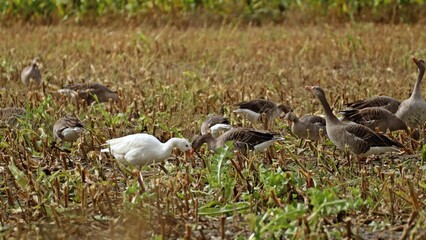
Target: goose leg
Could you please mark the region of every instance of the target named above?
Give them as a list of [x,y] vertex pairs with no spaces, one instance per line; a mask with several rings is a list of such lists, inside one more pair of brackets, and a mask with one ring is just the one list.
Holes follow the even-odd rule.
[[169,174],[168,170],[163,166],[163,163],[160,163],[159,166],[165,173],[167,176]]
[[304,139],[302,138],[301,137],[299,144],[299,148],[303,147],[302,146],[302,143],[304,143]]
[[202,160],[203,168],[206,168],[206,163],[203,157],[196,151],[195,150],[196,155]]

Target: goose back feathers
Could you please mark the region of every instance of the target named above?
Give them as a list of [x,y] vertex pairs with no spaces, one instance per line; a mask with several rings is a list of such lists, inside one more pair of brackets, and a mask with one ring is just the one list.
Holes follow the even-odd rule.
[[63,141],[72,142],[76,141],[79,137],[81,132],[85,129],[83,125],[78,118],[70,116],[66,116],[57,120],[53,127],[53,130],[55,137]]
[[99,102],[108,102],[110,99],[114,101],[118,100],[118,93],[109,89],[105,86],[99,83],[78,83],[76,84],[71,84],[66,86],[62,89],[57,91],[63,94],[68,95],[74,98],[84,99],[88,105],[92,103],[96,101],[96,97]]
[[324,118],[318,116],[312,115],[305,115],[299,119],[293,112],[288,112],[284,118],[292,122],[291,127],[291,131],[300,138],[309,139],[314,141],[318,141],[320,139],[321,135],[324,136],[326,135],[326,122]]
[[267,132],[262,132],[251,129],[245,128],[234,128],[215,138],[210,134],[210,133],[196,137],[192,143],[193,150],[198,150],[206,142],[209,150],[215,151],[219,148],[224,146],[227,142],[232,141],[236,150],[238,150],[244,154],[247,154],[249,150],[253,150],[259,152],[264,150],[275,142],[285,140],[280,137],[276,137],[275,134]]

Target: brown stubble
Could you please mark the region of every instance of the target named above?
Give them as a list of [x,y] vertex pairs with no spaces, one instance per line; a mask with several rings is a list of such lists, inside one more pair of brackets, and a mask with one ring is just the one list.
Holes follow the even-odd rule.
[[[6,183],[2,204],[22,205],[22,213],[17,214],[6,208],[1,216],[2,222],[15,223],[21,218],[36,222],[40,226],[51,226],[45,218],[79,237],[86,225],[94,227],[105,236],[113,238],[121,235],[149,237],[148,230],[171,237],[189,235],[204,234],[189,228],[192,219],[197,222],[202,220],[205,228],[228,228],[222,216],[212,220],[197,216],[198,207],[207,203],[190,190],[202,190],[205,183],[196,177],[206,174],[206,168],[194,169],[180,157],[170,163],[181,162],[169,175],[159,172],[147,178],[146,191],[156,193],[156,198],[147,198],[138,209],[128,209],[124,204],[138,199],[139,191],[122,196],[127,187],[138,184],[138,179],[118,170],[114,159],[99,153],[100,145],[107,139],[145,131],[165,140],[171,136],[180,134],[189,139],[199,131],[199,125],[207,113],[218,112],[225,105],[225,114],[230,117],[235,103],[263,97],[290,105],[298,114],[321,113],[319,103],[303,90],[304,85],[322,85],[333,108],[340,109],[347,102],[375,95],[388,95],[402,100],[408,97],[412,89],[417,71],[410,57],[425,58],[426,36],[421,25],[375,25],[371,24],[325,25],[275,25],[260,27],[245,26],[197,27],[179,28],[167,26],[155,28],[147,25],[99,28],[79,26],[18,26],[0,29],[1,90],[0,95],[1,106],[27,106],[35,110],[50,93],[53,99],[42,114],[36,116],[30,128],[35,132],[18,133],[10,132],[8,136],[15,151],[4,147],[1,166],[6,168],[12,160],[36,189],[36,171],[30,171],[25,163],[32,161],[33,152],[44,152],[38,167],[52,173],[64,171],[45,185],[38,193],[42,195],[49,189],[53,194],[49,203],[28,196],[38,191],[21,187],[9,171],[2,172]],[[384,187],[378,190],[383,198],[377,197],[367,186],[362,189],[363,197],[368,196],[378,203],[385,199],[384,205],[373,206],[373,210],[390,212],[392,220],[406,217],[406,209],[412,204],[416,210],[423,202],[417,197],[424,193],[417,185],[408,187],[397,181],[391,183],[387,177],[378,180]],[[45,149],[54,138],[49,134],[54,121],[68,113],[73,113],[80,117],[88,130],[81,141],[87,145],[84,154],[74,151],[67,153]],[[65,84],[90,81],[99,82],[119,91],[120,98],[117,103],[106,103],[104,107],[79,104],[56,94],[57,89]],[[281,166],[305,173],[306,187],[311,187],[322,175],[310,169],[304,169],[307,162],[315,160],[315,156],[294,151],[299,159],[297,163],[304,167],[293,166],[288,153],[281,147],[276,153],[270,153],[272,161],[280,160]],[[19,77],[20,71],[34,56],[40,56],[43,63],[43,80],[46,85],[46,95],[40,91],[22,86]],[[331,176],[324,185],[332,185],[358,178],[372,188],[378,185],[367,181],[380,178],[368,167],[360,174],[342,171],[337,177],[338,183]],[[238,179],[235,195],[239,198],[242,190],[256,187],[255,177],[242,176],[246,171],[244,161],[235,161],[232,166]],[[335,161],[327,154],[317,168],[333,175],[332,166],[320,166]],[[275,204],[280,205],[289,203],[272,192]],[[113,118],[124,112],[123,119],[115,121],[102,114],[100,108]],[[50,234],[40,232],[40,236],[62,236],[58,229]],[[254,172],[259,161],[255,156],[250,163]],[[266,205],[257,202],[253,209],[265,209]],[[289,139],[285,144],[293,149],[295,144]],[[45,208],[45,214],[37,210],[36,204]],[[380,172],[388,172],[388,166],[380,166]],[[398,195],[394,188],[405,192],[406,196]],[[276,131],[282,131],[283,124],[279,122]],[[68,161],[74,161],[76,167],[69,166]],[[65,213],[59,214],[60,208],[66,208]],[[82,226],[75,230],[72,224]],[[422,178],[422,169],[417,177]]]

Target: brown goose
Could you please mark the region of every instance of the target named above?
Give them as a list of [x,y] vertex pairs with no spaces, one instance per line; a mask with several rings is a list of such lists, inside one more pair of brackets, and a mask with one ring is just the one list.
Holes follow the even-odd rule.
[[250,122],[254,124],[261,120],[262,115],[264,115],[266,124],[268,128],[272,121],[276,118],[283,114],[287,113],[292,110],[287,106],[283,104],[277,104],[271,101],[262,99],[247,101],[236,104],[239,108],[233,111],[233,112],[238,114],[245,115]]
[[211,133],[214,138],[216,138],[222,133],[232,128],[228,119],[222,116],[218,115],[211,115],[202,123],[201,128],[201,134],[204,135],[204,134]]
[[419,60],[413,57],[413,60],[417,66],[419,71],[418,72],[418,76],[412,93],[410,97],[402,102],[397,111],[395,115],[407,123],[410,127],[415,128],[421,126],[425,123],[426,119],[426,102],[422,96],[421,89],[421,82],[423,78],[425,71],[425,63],[423,60]]
[[88,105],[89,104],[96,102],[96,95],[98,102],[108,102],[110,98],[115,102],[118,98],[118,93],[115,91],[110,90],[110,89],[103,85],[98,83],[79,83],[75,84],[71,84],[66,86],[62,89],[58,90],[60,93],[68,95],[74,98],[84,99]]
[[326,135],[326,123],[325,119],[319,116],[311,115],[305,115],[299,119],[293,112],[290,112],[285,115],[285,119],[289,120],[292,124],[291,125],[291,131],[300,138],[309,139],[314,141],[318,141],[320,139],[321,135],[324,136]]
[[327,135],[330,139],[339,149],[343,150],[347,147],[352,152],[360,157],[391,151],[397,151],[404,146],[400,143],[390,139],[384,135],[375,132],[369,128],[359,124],[355,123],[342,122],[334,115],[325,97],[324,91],[319,86],[306,86],[305,89],[309,91],[317,97],[323,107],[325,114]]
[[40,63],[40,59],[39,58],[35,58],[32,62],[30,66],[25,67],[21,73],[21,80],[25,85],[29,85],[32,81],[35,86],[39,86],[40,85],[42,80],[42,76],[39,67]]
[[56,138],[60,139],[61,141],[72,142],[76,141],[79,137],[81,132],[85,130],[80,120],[75,117],[70,116],[66,116],[57,120],[53,127],[53,131]]
[[1,108],[0,111],[0,119],[1,125],[5,124],[6,125],[13,126],[17,124],[17,119],[26,115],[26,110],[22,108],[13,107],[10,107],[6,108]]
[[227,131],[221,135],[217,138],[215,138],[209,133],[202,135],[198,136],[194,139],[192,143],[192,147],[194,151],[198,150],[206,142],[209,150],[215,151],[219,148],[224,146],[227,142],[232,141],[234,144],[234,148],[240,150],[243,154],[247,154],[249,150],[253,150],[256,152],[260,152],[264,150],[275,142],[284,140],[284,138],[276,137],[273,133],[256,131],[256,130],[245,128],[232,128],[231,130]]
[[394,98],[386,96],[378,96],[368,99],[360,100],[350,103],[345,104],[345,106],[351,109],[360,109],[372,107],[380,107],[386,109],[392,113],[395,113],[398,109],[400,102]]
[[341,121],[351,121],[365,126],[373,130],[379,129],[380,131],[385,132],[388,130],[391,131],[403,130],[408,131],[406,123],[386,109],[378,107],[373,107],[369,108],[366,108],[358,110],[358,109],[349,110],[345,110],[340,112],[344,117]]

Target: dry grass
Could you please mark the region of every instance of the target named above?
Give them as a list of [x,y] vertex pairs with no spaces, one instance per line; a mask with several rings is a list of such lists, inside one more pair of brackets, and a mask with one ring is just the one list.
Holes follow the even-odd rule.
[[[202,155],[212,166],[203,169],[200,158],[194,164],[180,156],[172,157],[165,166],[170,171],[167,175],[154,166],[143,168],[149,172],[142,190],[138,175],[117,165],[113,159],[99,153],[99,147],[106,139],[146,131],[164,140],[173,135],[181,135],[190,139],[196,134],[206,114],[220,111],[223,106],[229,117],[233,103],[263,97],[292,105],[298,114],[320,112],[320,105],[303,89],[303,85],[321,85],[335,109],[341,109],[344,102],[380,94],[402,99],[409,97],[417,72],[411,56],[425,58],[426,36],[422,25],[383,25],[361,24],[356,25],[275,26],[253,27],[231,26],[180,29],[168,26],[153,28],[148,26],[94,27],[58,26],[50,27],[18,26],[0,29],[0,60],[1,106],[22,106],[31,111],[18,130],[3,128],[0,158],[0,212],[1,235],[5,238],[116,238],[120,236],[145,238],[154,236],[199,238],[249,236],[265,238],[274,236],[323,238],[359,236],[376,238],[382,234],[386,237],[420,236],[425,226],[425,182],[421,154],[422,141],[417,143],[395,133],[413,153],[402,155],[384,155],[379,160],[363,165],[361,172],[355,164],[337,167],[335,163],[345,161],[345,156],[338,151],[335,156],[330,143],[299,149],[299,141],[287,133],[286,124],[277,120],[276,131],[281,131],[289,140],[266,153],[244,159],[240,156],[228,157]],[[120,91],[120,103],[87,107],[75,104],[55,93],[57,88],[68,83],[84,81],[100,82]],[[54,121],[68,113],[76,113],[89,131],[67,154],[52,147],[53,135],[51,131]],[[19,79],[20,70],[36,55],[42,58],[45,87],[41,90],[30,90],[22,86]],[[320,204],[325,199],[336,202],[330,209]],[[287,208],[297,205],[301,208],[292,216]],[[222,172],[217,169],[218,159],[224,160]],[[234,123],[240,120],[231,116]]]

